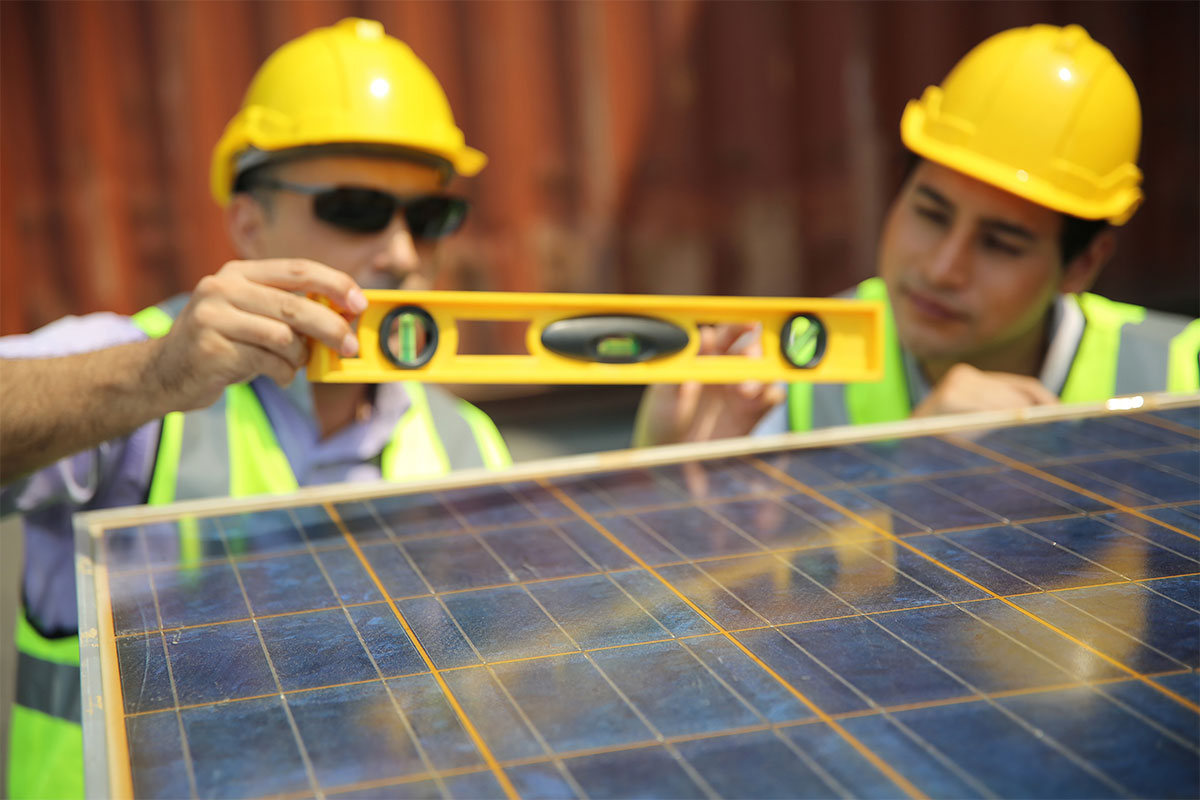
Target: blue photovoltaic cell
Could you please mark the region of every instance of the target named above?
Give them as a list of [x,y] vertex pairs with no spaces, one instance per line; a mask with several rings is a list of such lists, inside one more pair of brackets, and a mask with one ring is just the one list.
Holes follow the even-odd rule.
[[124,727],[127,749],[112,752],[109,769],[125,775],[138,797],[776,797],[1195,797],[1200,773],[1200,408],[1004,427],[965,439],[925,436],[553,478],[282,509],[112,528],[97,539],[93,555],[108,567],[97,613],[111,615],[111,659],[120,693],[85,713],[107,714]]

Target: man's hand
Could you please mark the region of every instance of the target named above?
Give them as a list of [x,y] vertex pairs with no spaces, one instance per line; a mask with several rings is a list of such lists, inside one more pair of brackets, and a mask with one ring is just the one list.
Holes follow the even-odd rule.
[[1053,405],[1059,402],[1058,397],[1048,390],[1036,378],[1000,372],[985,372],[965,363],[958,363],[950,369],[921,403],[914,409],[912,417],[920,417],[977,411],[1013,409],[1042,405]]
[[[347,274],[316,262],[293,259],[230,262],[200,282],[167,336],[63,357],[0,360],[0,482],[5,482],[102,443],[127,434],[167,413],[202,408],[216,401],[228,385],[266,374],[282,385],[289,383],[308,358],[308,336],[347,356],[357,354],[357,344],[348,321],[368,305],[356,283]],[[310,293],[328,298],[337,310],[297,293]]]
[[[195,288],[189,302],[159,346],[149,366],[146,389],[160,391],[166,410],[188,410],[210,406],[227,386],[265,374],[281,385],[287,385],[308,361],[308,336],[347,356],[357,355],[357,343],[348,320],[366,308],[367,302],[353,279],[348,274],[316,262],[296,258],[227,262],[217,273],[204,277]],[[327,297],[341,312],[308,298],[305,293]]]
[[[694,441],[703,441],[749,434],[765,413],[784,399],[783,389],[777,385],[750,381],[731,385],[711,385],[689,382],[678,385],[659,385],[648,387],[639,407],[633,438],[635,446],[645,446]],[[700,329],[701,342],[699,352],[704,355],[744,353],[748,355],[761,355],[761,342],[754,325],[727,325],[718,327],[705,326]],[[754,336],[752,343],[745,344],[749,336]]]

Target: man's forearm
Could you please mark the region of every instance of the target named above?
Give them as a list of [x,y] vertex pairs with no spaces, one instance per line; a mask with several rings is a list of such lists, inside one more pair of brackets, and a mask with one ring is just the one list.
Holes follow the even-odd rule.
[[86,353],[54,358],[0,359],[0,483],[4,483],[110,439],[130,434],[140,426],[168,412],[161,388],[147,384],[157,344],[152,339]]

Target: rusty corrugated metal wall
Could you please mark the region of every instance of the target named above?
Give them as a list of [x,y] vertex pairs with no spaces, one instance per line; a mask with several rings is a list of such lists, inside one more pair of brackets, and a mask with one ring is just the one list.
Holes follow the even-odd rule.
[[312,2],[0,2],[0,140],[0,330],[27,331],[64,314],[106,309],[128,313],[185,288],[232,256],[219,213],[206,191],[209,153],[258,63],[280,43],[349,14],[376,18],[411,45],[441,79],[469,141],[489,154],[492,164],[467,189],[477,206],[471,223],[448,247],[442,286],[479,289],[819,295],[836,291],[872,272],[876,230],[896,181],[899,158],[897,126],[904,102],[943,75],[968,48],[996,30],[1037,21],[1082,23],[1125,64],[1143,96],[1148,203],[1122,234],[1120,253],[1099,287],[1114,297],[1194,314],[1200,301],[1197,3],[1032,3],[386,2],[319,0]]

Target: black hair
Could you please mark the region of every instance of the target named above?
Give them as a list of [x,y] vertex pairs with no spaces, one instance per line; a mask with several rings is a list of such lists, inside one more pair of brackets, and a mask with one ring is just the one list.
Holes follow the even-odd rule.
[[232,195],[245,193],[250,195],[263,209],[269,220],[273,214],[273,204],[271,193],[262,186],[262,179],[273,177],[275,163],[268,162],[243,171],[236,176],[232,189]]
[[1109,228],[1110,224],[1106,219],[1094,220],[1081,218],[1064,213],[1062,226],[1059,239],[1063,266],[1067,265],[1085,250],[1099,234]]
[[[1099,234],[1109,228],[1110,223],[1103,219],[1098,220],[1086,219],[1060,212],[1063,221],[1059,237],[1060,256],[1064,267],[1083,252]],[[906,148],[904,167],[900,185],[906,184],[914,171],[924,158]]]

